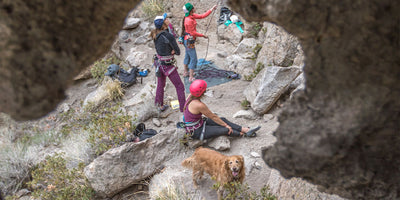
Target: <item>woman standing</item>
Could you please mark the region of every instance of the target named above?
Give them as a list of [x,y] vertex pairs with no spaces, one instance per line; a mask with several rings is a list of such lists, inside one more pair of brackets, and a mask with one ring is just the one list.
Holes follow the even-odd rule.
[[[183,8],[184,12],[185,12],[185,16],[182,22],[182,31],[181,35],[184,36],[185,55],[184,62],[184,75],[185,77],[189,76],[189,81],[193,82],[194,78],[194,70],[197,65],[197,55],[195,47],[195,43],[196,37],[201,37],[208,38],[208,36],[202,34],[197,32],[196,28],[197,24],[196,19],[202,19],[210,15],[212,11],[216,9],[218,5],[214,5],[211,9],[204,13],[200,15],[195,13],[196,10],[191,3],[186,3]],[[189,69],[189,74],[188,72]]]
[[169,23],[168,25],[169,20],[166,20],[166,13],[162,16],[157,16],[154,21],[156,29],[152,31],[149,36],[152,38],[155,44],[156,53],[155,63],[159,68],[159,74],[157,77],[157,85],[155,103],[158,108],[161,112],[167,109],[169,107],[163,103],[164,95],[164,89],[166,81],[166,77],[168,77],[175,87],[177,94],[180,107],[180,111],[183,112],[183,108],[185,100],[184,85],[178,73],[177,68],[175,65],[176,61],[173,55],[180,55],[180,50],[174,37],[168,30]]
[[[201,139],[199,140],[207,139],[224,135],[229,136],[234,136],[238,137],[244,135],[248,137],[252,137],[256,136],[256,132],[262,127],[259,126],[251,129],[247,127],[243,127],[229,121],[225,118],[221,118],[209,110],[206,104],[205,104],[200,100],[206,90],[207,84],[204,80],[198,79],[193,81],[189,88],[190,94],[188,98],[185,103],[184,113],[184,120],[186,131],[193,139]],[[206,115],[207,119],[203,119],[202,115]]]

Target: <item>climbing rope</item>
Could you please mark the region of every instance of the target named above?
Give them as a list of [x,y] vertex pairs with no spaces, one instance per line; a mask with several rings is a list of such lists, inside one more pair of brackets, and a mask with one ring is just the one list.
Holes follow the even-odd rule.
[[[213,12],[208,24],[206,28],[206,30],[204,34],[205,36],[207,32],[210,25],[211,21],[212,20],[215,13],[215,10],[211,11]],[[207,37],[207,42],[208,40],[207,45],[206,52],[204,60],[206,60],[208,54],[209,44],[209,37]],[[222,0],[220,0],[218,4],[218,5],[221,4]]]

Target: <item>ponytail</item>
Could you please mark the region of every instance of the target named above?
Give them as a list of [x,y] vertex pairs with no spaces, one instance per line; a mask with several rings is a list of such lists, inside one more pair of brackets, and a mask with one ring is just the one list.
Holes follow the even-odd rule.
[[183,17],[182,24],[182,29],[181,27],[182,32],[181,30],[181,36],[184,36],[186,31],[185,30],[185,25],[184,27],[185,18],[187,17]]
[[192,101],[196,99],[200,100],[203,95],[200,97],[196,97],[190,94],[189,95],[189,96],[187,100],[187,104],[186,102],[184,106],[184,111],[185,111],[187,107],[191,102]]

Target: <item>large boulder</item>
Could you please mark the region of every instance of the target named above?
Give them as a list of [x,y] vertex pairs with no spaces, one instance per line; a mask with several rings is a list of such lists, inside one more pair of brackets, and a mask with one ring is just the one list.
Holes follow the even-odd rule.
[[351,0],[335,1],[311,1],[307,0],[285,1],[250,0],[246,1],[227,0],[232,9],[248,20],[269,21],[276,23],[298,38],[303,48],[305,58],[304,75],[306,79],[306,86],[304,92],[299,92],[283,110],[279,117],[280,125],[275,133],[277,140],[273,148],[263,150],[263,157],[267,164],[279,170],[284,177],[300,177],[312,183],[320,185],[320,189],[352,199],[400,199],[400,133],[400,100],[400,57],[399,53],[400,5],[397,1],[387,0],[377,0],[355,1]]
[[48,113],[56,107],[65,97],[64,91],[71,84],[72,80],[79,72],[109,51],[110,47],[122,25],[129,10],[135,7],[139,0],[121,1],[105,0],[100,3],[94,0],[82,1],[25,0],[0,1],[0,35],[1,39],[0,44],[0,111],[7,113],[17,120],[26,120],[40,117]]
[[279,98],[288,90],[291,83],[301,73],[301,69],[298,67],[286,67],[270,66],[261,71],[248,87],[244,90],[244,94],[251,105],[251,107],[256,113],[260,114],[264,114],[268,112]]
[[281,27],[275,24],[267,23],[265,29],[267,30],[265,34],[265,39],[256,62],[261,63],[265,66],[276,66],[287,67],[293,65],[295,59],[297,55],[301,53],[298,48],[299,44],[300,45],[296,37],[288,33]]
[[163,163],[166,161],[179,154],[183,147],[178,141],[178,135],[173,131],[165,131],[143,141],[136,143],[127,143],[117,148],[111,149],[95,159],[92,163],[85,167],[84,173],[93,189],[95,190],[97,195],[104,197],[111,197],[121,191],[135,184],[139,184],[144,179],[154,174],[163,168]]

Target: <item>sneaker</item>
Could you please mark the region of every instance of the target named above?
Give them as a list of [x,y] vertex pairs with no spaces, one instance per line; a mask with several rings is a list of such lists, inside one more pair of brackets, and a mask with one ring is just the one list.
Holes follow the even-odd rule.
[[158,110],[161,112],[163,112],[168,109],[168,105],[164,105],[160,107],[158,107]]
[[252,128],[247,132],[245,134],[246,137],[255,137],[256,135],[256,131],[258,131],[261,127],[262,126],[258,126],[254,128]]

